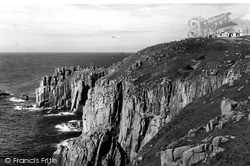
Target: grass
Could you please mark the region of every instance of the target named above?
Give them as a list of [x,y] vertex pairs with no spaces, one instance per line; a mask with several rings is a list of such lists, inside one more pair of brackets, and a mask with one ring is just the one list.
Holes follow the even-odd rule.
[[[159,166],[160,164],[159,152],[167,146],[172,142],[182,137],[187,134],[190,129],[197,128],[205,124],[210,120],[220,115],[221,115],[220,107],[220,103],[223,97],[229,98],[236,101],[243,101],[247,99],[250,93],[250,84],[245,82],[246,80],[250,81],[249,75],[244,74],[239,80],[235,82],[233,86],[225,85],[215,91],[208,94],[202,97],[187,105],[173,120],[160,130],[156,136],[148,143],[139,152],[137,156],[142,156],[143,158],[142,162],[140,162],[140,165],[145,166]],[[224,129],[211,133],[214,135],[235,135],[236,139],[228,143],[226,152],[213,161],[210,161],[210,164],[214,166],[220,165],[231,166],[244,166],[249,164],[250,136],[250,121],[243,121],[238,124],[232,124],[226,125]],[[203,139],[207,137],[209,133],[204,133],[198,136],[197,136],[193,143],[199,143]],[[241,91],[237,91],[238,88],[244,86],[244,87]],[[185,142],[181,144],[188,144]],[[247,106],[250,108],[250,105]],[[180,144],[177,146],[181,146]]]
[[[136,90],[141,91],[147,88],[151,88],[157,84],[161,82],[164,77],[168,77],[169,79],[173,80],[177,78],[185,78],[194,76],[200,73],[204,70],[214,68],[214,66],[218,67],[220,72],[222,73],[230,67],[236,60],[241,58],[245,55],[250,54],[249,48],[249,42],[244,40],[230,40],[224,39],[197,38],[193,39],[187,39],[176,42],[172,42],[168,43],[160,44],[146,48],[129,57],[125,59],[120,63],[116,64],[117,70],[103,78],[111,80],[115,79],[120,80],[125,78],[136,86],[141,86]],[[137,61],[142,61],[142,65],[138,68],[133,69],[133,65],[135,65]],[[198,67],[192,70],[189,66],[197,65],[198,61],[199,63]],[[240,41],[242,44],[236,44]],[[231,61],[226,63],[229,59]]]
[[[154,88],[166,77],[173,81],[178,78],[185,79],[191,79],[202,72],[212,69],[217,69],[217,74],[224,75],[226,71],[240,59],[245,62],[244,56],[250,54],[249,43],[250,36],[235,39],[219,38],[212,39],[208,38],[198,38],[181,40],[181,41],[160,44],[146,48],[127,58],[114,66],[118,69],[103,78],[110,80],[116,79],[117,80],[125,79],[133,84],[135,88],[132,92],[137,96],[144,91],[142,90]],[[205,124],[210,120],[221,115],[220,107],[220,103],[223,97],[226,97],[236,101],[241,101],[246,100],[250,93],[250,85],[245,82],[249,77],[249,75],[243,74],[242,78],[235,82],[233,86],[225,85],[215,91],[195,100],[180,111],[180,113],[171,120],[168,124],[161,128],[157,135],[140,150],[137,157],[143,156],[143,159],[139,165],[144,166],[160,166],[160,157],[159,152],[172,142],[177,140],[187,134],[190,129],[196,128]],[[236,135],[236,142],[231,141],[228,145],[233,147],[228,150],[215,161],[211,161],[212,165],[218,165],[235,166],[240,164],[244,165],[249,164],[249,145],[247,140],[250,131],[249,122],[242,122],[237,125],[227,126],[222,130],[212,134],[219,135],[228,132]],[[196,137],[193,143],[197,143],[209,135],[207,132]],[[136,68],[134,66],[139,60],[143,64]],[[246,86],[241,91],[237,91],[238,87]],[[185,141],[180,144],[188,144]],[[241,68],[246,68],[243,64]],[[236,150],[239,148],[243,150]]]

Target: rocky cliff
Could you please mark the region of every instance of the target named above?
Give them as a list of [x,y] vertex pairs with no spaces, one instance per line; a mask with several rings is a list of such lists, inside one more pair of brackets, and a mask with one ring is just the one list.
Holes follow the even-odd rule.
[[57,69],[52,79],[47,77],[42,81],[41,85],[37,90],[37,104],[40,106],[51,106],[57,108],[63,107],[75,112],[82,113],[83,126],[82,135],[78,138],[69,140],[67,146],[62,146],[54,153],[54,157],[60,159],[60,164],[64,166],[93,165],[125,165],[134,160],[134,166],[143,163],[142,165],[156,165],[147,160],[143,162],[142,153],[145,158],[146,154],[145,149],[152,140],[158,140],[159,132],[169,124],[182,113],[183,107],[205,95],[215,91],[225,84],[232,85],[235,80],[241,78],[243,72],[246,67],[244,56],[250,52],[248,49],[249,43],[243,39],[237,40],[195,38],[152,46],[140,51],[135,55],[129,57],[107,69],[99,68],[89,68],[85,69],[71,70],[70,74],[64,74],[66,69]]
[[38,107],[52,107],[55,109],[66,109],[76,113],[82,113],[82,107],[87,99],[88,88],[89,89],[95,85],[95,81],[101,77],[105,75],[104,69],[99,67],[91,67],[84,69],[79,68],[81,67],[72,67],[68,68],[56,68],[53,76],[47,76],[43,77],[40,83],[40,87],[36,91],[36,102]]

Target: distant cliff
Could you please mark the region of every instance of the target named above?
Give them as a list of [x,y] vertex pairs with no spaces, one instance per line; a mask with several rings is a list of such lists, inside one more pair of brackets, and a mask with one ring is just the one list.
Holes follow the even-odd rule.
[[[179,41],[156,45],[142,50],[135,55],[129,57],[107,69],[99,68],[75,69],[56,69],[54,76],[44,78],[41,83],[40,87],[36,90],[38,106],[70,109],[68,110],[82,114],[83,126],[83,132],[81,137],[69,140],[67,146],[61,146],[54,154],[54,158],[60,156],[60,161],[63,166],[93,165],[122,166],[136,160],[142,160],[137,155],[149,141],[156,137],[158,132],[180,114],[185,106],[199,98],[214,91],[225,84],[233,84],[234,81],[240,78],[245,67],[244,55],[250,53],[248,49],[248,43],[243,41],[231,41],[223,39],[216,39],[197,38],[193,39],[187,39]],[[134,162],[135,165],[140,163]]]
[[84,69],[80,69],[80,67],[73,67],[67,68],[61,67],[63,68],[56,68],[53,76],[48,76],[44,77],[41,81],[40,86],[36,91],[36,102],[38,107],[52,107],[55,109],[64,109],[69,110],[76,113],[82,113],[82,107],[87,99],[88,88],[89,89],[95,85],[95,81],[97,80],[105,74],[105,70],[103,68],[91,67]]

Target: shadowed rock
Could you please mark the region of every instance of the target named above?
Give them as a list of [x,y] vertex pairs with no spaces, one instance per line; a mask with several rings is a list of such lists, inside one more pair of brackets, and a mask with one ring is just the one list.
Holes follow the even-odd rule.
[[112,137],[112,132],[109,126],[101,126],[103,127],[98,127],[87,133],[78,138],[67,141],[67,146],[62,146],[53,154],[53,158],[57,160],[59,163],[49,165],[52,166],[78,166],[82,165],[91,166],[100,166],[98,165],[107,166],[125,166],[128,162],[128,160],[125,153],[120,146]]
[[10,94],[4,91],[5,90],[0,90],[0,97],[3,97],[11,95]]

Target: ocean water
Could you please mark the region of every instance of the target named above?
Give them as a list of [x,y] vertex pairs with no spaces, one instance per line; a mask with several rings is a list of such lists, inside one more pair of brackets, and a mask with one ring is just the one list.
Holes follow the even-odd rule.
[[[68,114],[61,116],[44,116],[48,110],[21,110],[21,106],[28,103],[20,99],[20,96],[24,95],[28,95],[30,98],[29,104],[35,104],[35,90],[39,85],[42,76],[53,74],[56,67],[61,67],[80,66],[83,68],[92,64],[107,67],[115,62],[119,61],[132,54],[128,53],[0,53],[0,89],[4,90],[11,94],[11,96],[5,97],[0,97],[0,165],[37,165],[33,163],[18,164],[13,161],[6,163],[5,159],[9,157],[12,161],[15,158],[29,159],[33,157],[42,158],[49,158],[55,150],[57,144],[69,138],[79,136],[80,132],[71,132],[60,127],[61,124],[71,120],[78,120],[82,118],[74,115]],[[45,161],[44,164],[37,164],[40,165],[47,165]]]

